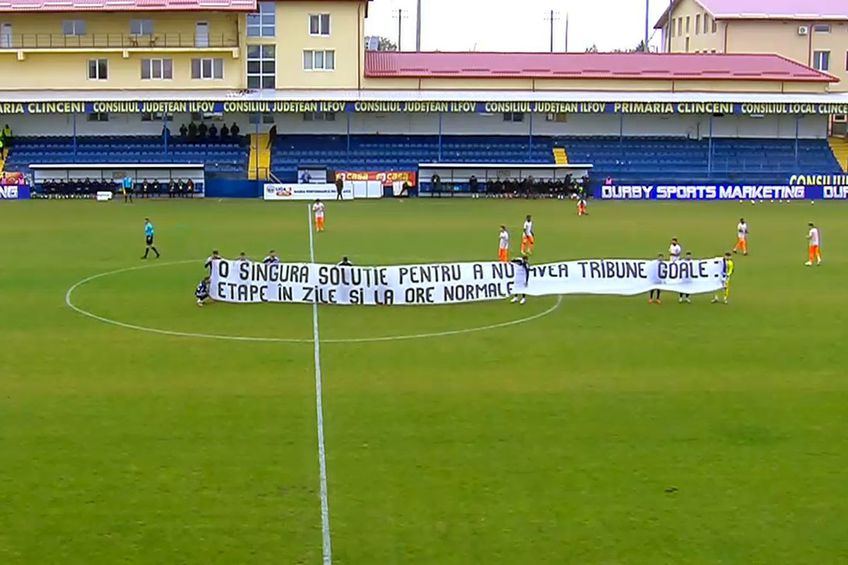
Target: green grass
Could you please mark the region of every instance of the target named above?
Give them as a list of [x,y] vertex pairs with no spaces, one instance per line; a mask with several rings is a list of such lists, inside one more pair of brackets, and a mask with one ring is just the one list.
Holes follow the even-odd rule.
[[[316,239],[316,258],[331,263],[348,254],[359,264],[494,258],[501,222],[517,233],[526,212],[537,220],[537,262],[593,257],[652,257],[675,235],[698,256],[712,256],[732,245],[739,215],[751,225],[751,256],[738,258],[731,306],[712,306],[699,295],[693,305],[648,306],[645,297],[566,297],[556,312],[525,325],[441,338],[361,344],[323,343],[321,350],[334,562],[341,564],[435,563],[836,563],[848,560],[848,443],[846,343],[848,336],[848,208],[839,203],[746,204],[594,203],[589,218],[577,219],[571,202],[441,201],[329,203],[327,231]],[[141,265],[142,219],[153,218],[163,264],[90,281],[74,292],[74,303],[103,317],[165,330],[310,340],[313,331],[310,305],[194,306],[192,293],[211,248],[260,257],[273,246],[286,261],[309,257],[306,206],[242,201],[138,202],[132,206],[63,201],[0,203],[0,563],[321,563],[321,539],[312,344],[217,341],[158,335],[105,324],[72,312],[64,303],[65,290],[86,276]],[[320,334],[325,340],[447,331],[496,323],[543,312],[557,301],[545,296],[520,307],[501,302],[421,308],[321,307]],[[813,219],[823,228],[824,267],[804,268],[806,223]]]

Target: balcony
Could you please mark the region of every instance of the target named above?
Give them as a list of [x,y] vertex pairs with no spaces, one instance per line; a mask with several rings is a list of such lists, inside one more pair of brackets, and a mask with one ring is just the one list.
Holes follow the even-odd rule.
[[217,34],[197,35],[193,33],[159,33],[150,35],[106,34],[65,35],[61,34],[0,34],[0,50],[75,50],[82,51],[105,50],[170,50],[174,49],[187,50],[209,50],[231,49],[239,47],[239,40],[237,34]]

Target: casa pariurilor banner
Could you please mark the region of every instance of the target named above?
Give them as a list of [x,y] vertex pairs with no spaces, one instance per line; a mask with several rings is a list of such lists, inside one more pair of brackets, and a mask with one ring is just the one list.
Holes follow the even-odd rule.
[[68,101],[0,102],[0,114],[175,113],[305,113],[322,112],[347,113],[499,113],[582,114],[721,114],[756,115],[836,115],[848,114],[848,103],[741,103],[719,102],[617,102],[558,101],[512,102],[507,101],[487,102],[447,101],[360,101],[354,102],[323,100],[305,101],[289,100],[261,101],[239,100],[215,101]]

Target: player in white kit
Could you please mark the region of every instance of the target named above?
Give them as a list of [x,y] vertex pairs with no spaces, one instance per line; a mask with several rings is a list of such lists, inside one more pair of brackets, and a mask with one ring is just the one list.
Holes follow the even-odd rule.
[[313,212],[315,220],[315,228],[317,232],[323,232],[325,228],[324,220],[325,212],[325,206],[322,201],[319,199],[315,201],[312,207]]
[[509,233],[504,225],[500,225],[499,243],[498,258],[500,262],[504,263],[509,262],[509,240],[510,238]]
[[814,264],[821,265],[822,261],[820,249],[821,242],[819,229],[811,221],[808,225],[809,229],[808,236],[809,257],[805,265],[810,266]]
[[679,243],[677,238],[672,238],[671,243],[669,247],[669,261],[674,262],[680,260],[682,252],[682,248]]
[[740,218],[739,224],[737,226],[737,241],[736,245],[732,250],[735,255],[740,250],[744,255],[748,255],[747,236],[748,238],[748,226],[744,218]]

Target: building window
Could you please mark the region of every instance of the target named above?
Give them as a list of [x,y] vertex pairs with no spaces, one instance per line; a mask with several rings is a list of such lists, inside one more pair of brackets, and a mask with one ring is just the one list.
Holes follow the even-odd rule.
[[336,121],[336,114],[333,112],[307,112],[303,114],[303,121]]
[[695,33],[697,36],[700,32],[701,26],[701,14],[697,14],[695,18]]
[[688,35],[690,32],[690,26],[691,18],[690,16],[686,16],[685,19],[685,31]]
[[813,67],[817,70],[825,72],[829,70],[829,65],[830,51],[814,51],[813,56]]
[[257,125],[261,122],[263,124],[272,124],[275,122],[273,113],[251,113],[249,116],[249,123],[252,125]]
[[717,33],[717,22],[714,17],[712,21],[712,33]]
[[691,38],[687,37],[685,39],[685,52],[690,52],[690,39]]
[[275,45],[247,45],[247,87],[250,89],[275,89]]
[[330,36],[330,14],[313,14],[309,16],[309,35]]
[[682,35],[683,18],[681,17],[677,19],[677,35],[680,36]]
[[107,80],[108,76],[108,63],[107,59],[94,59],[88,61],[88,80]]
[[669,22],[669,33],[671,38],[675,37],[675,28],[676,20],[674,19],[670,19]]
[[192,59],[191,65],[192,79],[210,80],[217,79],[223,79],[223,59],[219,58],[212,59],[210,58],[204,58],[202,59]]
[[109,122],[109,114],[107,113],[97,112],[99,113],[95,113],[87,114],[87,122]]
[[563,123],[568,121],[568,113],[546,113],[546,121],[551,122]]
[[247,16],[247,37],[275,37],[275,31],[276,3],[271,1],[264,1],[258,3],[258,11]]
[[508,122],[524,122],[524,113],[520,112],[508,112],[503,114],[503,121]]
[[64,20],[63,23],[63,34],[66,36],[81,36],[86,34],[86,22],[83,20]]
[[706,34],[709,32],[709,25],[710,17],[709,15],[705,13],[703,19],[703,33]]
[[304,50],[304,70],[317,71],[330,71],[335,69],[334,52],[333,50]]
[[[160,112],[145,112],[141,114],[141,122],[152,122],[173,121],[173,114],[164,114]],[[199,121],[198,119],[193,121]]]
[[154,33],[153,22],[152,20],[146,20],[134,19],[130,21],[130,35],[151,35]]
[[829,24],[816,24],[812,26],[812,29],[814,33],[831,33],[831,25]]
[[141,59],[141,80],[169,80],[173,78],[173,66],[172,59]]

